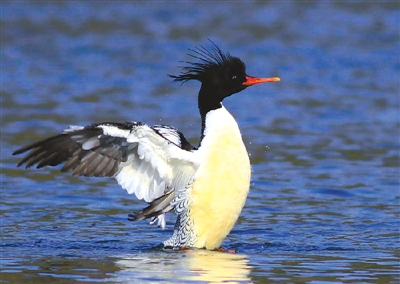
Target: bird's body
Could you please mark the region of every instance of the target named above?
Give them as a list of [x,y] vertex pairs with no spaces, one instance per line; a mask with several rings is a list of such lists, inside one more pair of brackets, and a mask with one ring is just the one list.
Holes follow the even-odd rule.
[[178,216],[172,237],[164,242],[164,246],[176,248],[187,247],[218,249],[235,224],[244,205],[249,189],[251,171],[249,158],[238,126],[231,114],[221,105],[223,99],[252,85],[264,82],[276,82],[279,78],[255,78],[246,75],[244,63],[239,59],[223,53],[215,45],[215,53],[208,51],[204,48],[193,49],[194,57],[200,61],[185,67],[186,72],[177,76],[171,76],[177,81],[199,80],[202,84],[199,94],[198,104],[202,120],[202,131],[199,147],[193,147],[180,132],[172,127],[164,125],[148,126],[139,122],[113,123],[100,123],[84,127],[72,126],[59,135],[51,137],[15,151],[14,155],[30,151],[17,165],[25,163],[27,168],[35,164],[38,168],[48,165],[53,166],[64,163],[63,171],[68,171],[75,175],[115,177],[118,182],[124,189],[149,203],[149,206],[138,213],[130,215],[130,220],[139,220],[150,218],[161,227],[165,228],[165,214],[174,210]]
[[[189,237],[189,241],[185,246],[213,249],[219,248],[223,240],[233,227],[244,205],[249,190],[250,178],[250,163],[248,155],[242,140],[238,126],[234,119],[226,109],[223,107],[207,113],[204,137],[198,150],[194,152],[199,163],[199,167],[194,176],[194,182],[188,192],[189,211],[188,216],[190,227],[189,231],[194,233]],[[172,242],[172,247],[178,244]],[[183,235],[184,231],[177,234]]]

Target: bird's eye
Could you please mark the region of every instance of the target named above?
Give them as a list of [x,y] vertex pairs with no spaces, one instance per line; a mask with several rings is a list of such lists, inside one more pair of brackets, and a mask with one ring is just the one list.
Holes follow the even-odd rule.
[[234,80],[238,79],[237,78],[236,74],[235,76],[234,74],[231,79]]

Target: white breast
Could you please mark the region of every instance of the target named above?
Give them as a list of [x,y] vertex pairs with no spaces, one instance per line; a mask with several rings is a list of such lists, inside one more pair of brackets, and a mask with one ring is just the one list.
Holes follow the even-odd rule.
[[250,181],[250,164],[248,155],[242,140],[241,136],[237,123],[226,109],[222,108],[210,111],[206,117],[204,135],[201,145],[196,153],[201,161],[200,166],[195,176],[195,181],[191,193],[192,204],[190,210],[190,215],[193,220],[194,228],[198,237],[196,246],[211,249],[220,247],[222,241],[230,231],[234,225],[244,205],[248,193]]

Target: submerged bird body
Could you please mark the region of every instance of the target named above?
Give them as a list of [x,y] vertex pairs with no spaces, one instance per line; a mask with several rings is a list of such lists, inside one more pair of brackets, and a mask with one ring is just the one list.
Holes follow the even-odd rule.
[[172,237],[163,243],[165,247],[191,247],[211,249],[218,249],[235,224],[244,205],[249,189],[251,171],[249,158],[238,126],[233,117],[222,105],[223,99],[252,85],[265,82],[277,82],[279,78],[255,78],[246,75],[244,63],[239,59],[223,53],[216,45],[213,53],[202,47],[194,50],[192,55],[198,62],[189,62],[182,75],[172,76],[177,81],[199,80],[202,84],[198,98],[198,104],[202,121],[202,129],[200,143],[197,148],[191,145],[181,132],[170,126],[162,125],[148,126],[139,122],[93,124],[85,127],[73,126],[65,130],[60,134],[19,149],[12,154],[30,151],[17,165],[26,164],[27,168],[35,164],[40,168],[48,165],[53,166],[64,163],[62,171],[72,172],[73,175],[114,177],[124,189],[149,203],[148,207],[129,217],[132,221],[152,218],[151,224],[156,223],[159,227],[165,228],[165,214],[173,210],[178,214]]

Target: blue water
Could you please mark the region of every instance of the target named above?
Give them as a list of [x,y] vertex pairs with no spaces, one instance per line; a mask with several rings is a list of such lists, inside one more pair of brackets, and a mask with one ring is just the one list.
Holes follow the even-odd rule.
[[[399,48],[400,4],[395,2],[302,2],[298,1],[172,2],[168,1],[128,2],[63,1],[32,2],[3,1],[1,5],[1,205],[0,283],[69,283],[79,282],[130,283],[162,282],[203,283],[212,282],[273,283],[398,283],[400,279],[400,211],[400,75]],[[176,216],[168,216],[167,229],[163,231],[144,222],[129,222],[126,215],[146,205],[126,193],[111,179],[79,178],[60,173],[58,168],[45,168],[40,170],[16,168],[18,158],[10,154],[21,146],[57,133],[71,125],[86,125],[94,122],[135,120],[150,124],[169,123],[181,130],[192,143],[197,144],[200,131],[200,121],[196,104],[199,83],[190,82],[181,86],[171,81],[166,74],[178,74],[189,48],[201,45],[211,47],[208,38],[246,63],[248,75],[281,78],[281,82],[255,86],[227,99],[224,104],[238,121],[251,159],[253,174],[250,194],[238,222],[223,244],[224,248],[237,250],[236,254],[200,250],[165,251],[156,246],[171,235]]]

